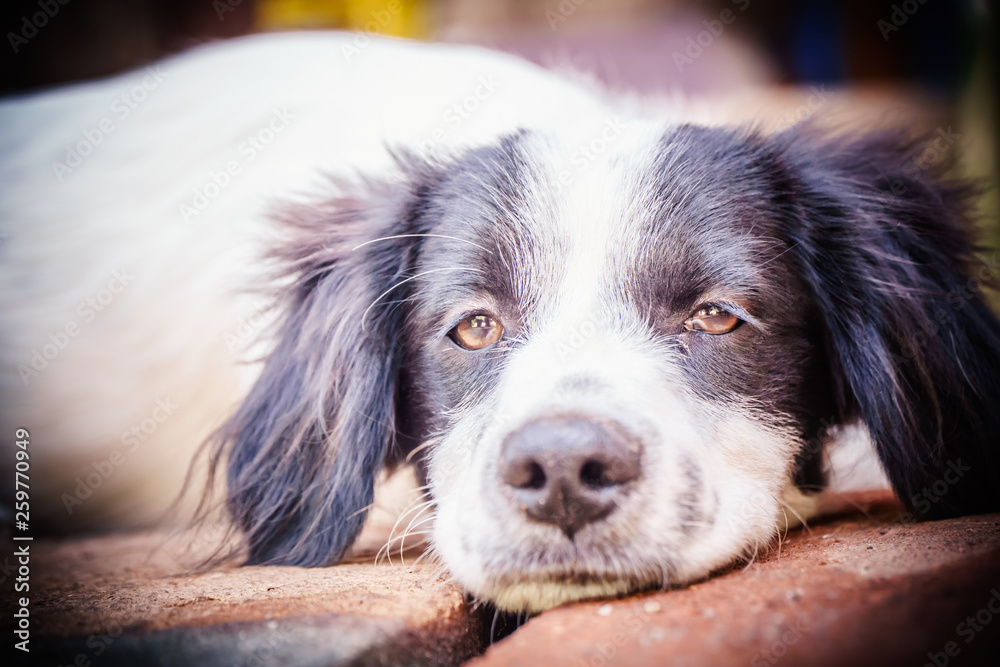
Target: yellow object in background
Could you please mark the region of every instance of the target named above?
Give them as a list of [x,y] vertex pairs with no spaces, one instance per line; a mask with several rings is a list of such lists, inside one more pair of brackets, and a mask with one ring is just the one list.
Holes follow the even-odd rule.
[[424,0],[257,0],[254,19],[257,30],[314,29],[337,29],[352,30],[418,39],[427,37],[429,32],[428,2]]

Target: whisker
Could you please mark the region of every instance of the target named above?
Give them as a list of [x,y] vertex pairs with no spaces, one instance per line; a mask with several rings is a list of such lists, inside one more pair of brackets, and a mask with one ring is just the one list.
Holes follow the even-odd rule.
[[433,444],[437,439],[432,438],[423,443],[409,452],[405,458],[405,460],[407,463],[411,461],[414,455],[415,455]]
[[[414,514],[414,519],[419,518],[422,514],[430,505],[430,501],[423,503],[400,514],[390,531],[387,543],[390,543],[396,539],[397,529],[406,517],[410,514]],[[401,534],[406,535],[406,529],[404,529]],[[412,520],[408,526],[412,526]]]
[[[789,504],[783,500],[780,501],[783,507],[783,512],[785,508],[795,516],[801,524],[805,531],[811,534],[812,531],[804,517]],[[788,525],[787,516],[786,518],[786,534]]]
[[392,537],[387,541],[386,545],[390,546],[411,536],[424,535],[429,535],[433,533],[432,528],[427,530],[414,530]]
[[874,519],[873,515],[869,512],[871,508],[855,502],[848,493],[839,493],[834,496],[839,500],[841,500],[852,506],[856,510],[870,520]]
[[347,518],[348,520],[358,515],[373,509],[374,509],[376,505],[375,501],[365,506],[350,514]]
[[[426,549],[413,561],[412,565],[415,567],[421,563],[424,558],[429,558],[430,561],[434,561],[437,557],[436,553],[434,553],[432,549]],[[443,563],[438,562],[438,572],[439,574],[444,571]]]
[[[392,542],[400,541],[401,546],[399,552],[401,560],[404,559],[405,546],[402,541],[411,536],[431,535],[434,532],[431,530],[426,530],[422,531],[414,531],[401,535],[395,537],[386,545],[392,548]],[[418,546],[427,540],[425,540],[417,543]]]
[[390,549],[393,537],[398,527],[407,515],[415,511],[418,513],[435,501],[433,499],[423,500],[428,494],[425,492],[410,502],[399,515],[393,525],[389,533],[389,538],[386,544],[379,551],[376,555],[375,560],[377,564],[383,550],[385,550],[388,562],[392,565]]
[[394,526],[393,531],[402,520],[402,518],[420,508],[424,507],[435,502],[429,495],[427,491],[424,491],[406,505],[400,513]]
[[784,535],[787,535],[788,528],[788,524],[787,515],[783,507],[782,509],[781,507],[783,516],[785,520],[785,530],[783,534],[779,529],[777,534],[778,544],[777,556],[776,559],[780,561],[781,553],[781,549]]
[[493,620],[491,624],[490,635],[490,645],[494,644],[495,638],[495,633],[497,624],[500,614],[499,609],[495,609],[494,614]]
[[374,306],[384,297],[399,286],[423,276],[433,273],[442,271],[461,270],[480,272],[480,270],[470,267],[440,267],[442,268],[432,269],[413,275],[398,282],[378,296],[366,309],[363,314],[361,320],[361,331],[365,333],[365,322],[367,315]]
[[447,235],[426,233],[414,233],[412,234],[404,234],[381,237],[364,242],[352,248],[352,252],[370,244],[382,241],[404,238],[417,237],[434,237],[445,238],[469,244],[474,246],[490,254],[494,254],[490,250],[480,245],[469,240]]
[[751,566],[752,566],[756,559],[758,554],[759,545],[759,541],[755,539],[754,551],[748,562],[741,571],[745,573]]
[[[408,535],[417,533],[410,532],[412,527],[414,529],[427,522],[434,520],[436,515],[432,513],[430,516],[418,522],[414,525],[415,520],[421,516],[419,512],[410,523],[400,538],[400,548],[399,552],[401,561],[404,559],[404,552],[405,540]],[[430,531],[421,531],[421,534],[429,534]]]

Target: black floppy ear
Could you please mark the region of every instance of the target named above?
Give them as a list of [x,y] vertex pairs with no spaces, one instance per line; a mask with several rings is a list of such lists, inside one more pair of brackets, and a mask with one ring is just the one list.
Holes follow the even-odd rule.
[[944,179],[949,147],[943,131],[923,141],[908,141],[897,135],[874,134],[857,138],[823,136],[800,126],[770,139],[779,167],[775,172],[789,238],[824,321],[840,420],[859,418],[868,428],[884,468],[899,497],[920,516],[930,518],[1000,510],[1000,322],[985,302],[979,287],[996,279],[1000,266],[976,260],[969,234],[972,188]]
[[374,479],[396,438],[396,388],[401,362],[405,307],[408,285],[404,282],[389,295],[394,303],[388,306],[378,299],[406,278],[416,254],[414,219],[416,187],[412,182],[355,186],[356,194],[316,206],[298,204],[282,216],[288,239],[272,253],[282,266],[281,277],[286,286],[279,289],[276,302],[280,315],[275,344],[253,389],[219,434],[214,461],[227,460],[227,508],[241,532],[250,563],[319,566],[338,562],[358,534],[373,497]]

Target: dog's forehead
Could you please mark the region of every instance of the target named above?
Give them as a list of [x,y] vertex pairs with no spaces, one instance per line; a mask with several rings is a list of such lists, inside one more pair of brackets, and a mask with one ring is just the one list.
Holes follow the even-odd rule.
[[720,284],[736,295],[754,292],[761,277],[754,268],[783,249],[783,244],[768,233],[771,211],[766,183],[764,157],[745,136],[722,129],[630,124],[611,117],[600,124],[573,127],[561,132],[522,132],[465,155],[441,183],[432,211],[439,237],[426,245],[425,269],[469,269],[433,281],[445,302],[456,303],[472,293],[506,294],[523,312],[557,296],[560,286],[572,285],[571,294],[580,299],[641,302],[680,307]]

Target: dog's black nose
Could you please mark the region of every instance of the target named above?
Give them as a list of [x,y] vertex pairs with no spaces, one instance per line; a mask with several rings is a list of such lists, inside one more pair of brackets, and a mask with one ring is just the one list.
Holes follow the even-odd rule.
[[558,525],[571,539],[576,532],[588,523],[602,519],[613,510],[630,482],[638,478],[640,473],[641,443],[617,423],[597,421],[579,416],[560,416],[533,420],[507,437],[501,449],[500,474],[504,483],[509,486],[522,511],[534,520]]

